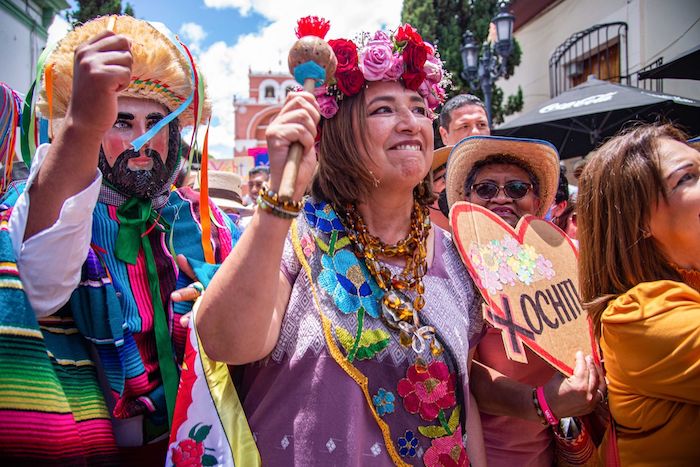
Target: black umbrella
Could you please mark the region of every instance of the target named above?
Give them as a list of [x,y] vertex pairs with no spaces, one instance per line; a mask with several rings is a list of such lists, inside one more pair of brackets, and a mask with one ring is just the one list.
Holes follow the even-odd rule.
[[597,147],[605,138],[613,135],[628,122],[636,120],[651,122],[661,119],[676,122],[693,136],[700,133],[700,101],[692,99],[647,91],[632,87],[608,82],[589,77],[588,81],[567,91],[540,105],[535,109],[494,130],[495,135],[543,139],[552,142],[557,148],[562,159],[585,155]]

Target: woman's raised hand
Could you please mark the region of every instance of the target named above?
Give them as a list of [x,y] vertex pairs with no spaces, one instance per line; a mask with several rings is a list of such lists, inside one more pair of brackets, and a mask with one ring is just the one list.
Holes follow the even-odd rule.
[[567,379],[557,372],[544,387],[546,401],[557,418],[585,415],[592,411],[605,395],[607,388],[600,366],[596,365],[590,355],[584,358],[583,352],[579,351],[576,355],[576,362],[573,375]]
[[317,133],[317,126],[320,120],[320,110],[315,98],[310,92],[290,92],[279,114],[275,117],[266,130],[266,135],[270,165],[270,188],[274,191],[278,191],[283,170],[291,144],[298,141],[304,148],[303,155],[299,166],[293,198],[300,199],[306,190],[312,178],[316,165],[316,157],[314,146]]

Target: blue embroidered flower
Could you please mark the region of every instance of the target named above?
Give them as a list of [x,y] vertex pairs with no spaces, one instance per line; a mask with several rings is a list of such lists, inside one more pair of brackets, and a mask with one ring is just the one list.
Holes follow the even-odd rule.
[[373,396],[373,402],[379,416],[383,416],[387,414],[393,413],[395,409],[394,405],[395,397],[393,393],[387,391],[383,388],[380,388],[377,394]]
[[344,227],[330,204],[323,201],[316,203],[312,203],[311,201],[307,201],[304,205],[304,213],[309,224],[315,228],[329,235],[334,230],[344,232]]
[[415,457],[416,455],[418,444],[418,439],[414,436],[413,431],[407,430],[404,435],[398,439],[399,453],[401,456],[408,457]]
[[318,282],[324,290],[332,296],[336,305],[345,314],[355,313],[362,306],[369,315],[375,318],[379,317],[379,302],[382,291],[375,283],[365,265],[349,250],[341,249],[336,252],[334,256],[322,255],[322,262],[323,269],[319,275]]

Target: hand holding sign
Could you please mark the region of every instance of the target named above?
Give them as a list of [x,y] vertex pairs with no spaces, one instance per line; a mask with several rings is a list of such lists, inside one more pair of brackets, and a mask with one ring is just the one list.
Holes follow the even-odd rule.
[[460,255],[486,303],[485,319],[503,332],[504,345],[509,358],[525,363],[524,344],[557,369],[568,376],[572,376],[576,365],[575,352],[580,349],[597,356],[595,341],[591,327],[579,300],[577,272],[577,251],[566,235],[550,223],[532,216],[522,217],[515,230],[494,213],[482,207],[464,202],[454,203],[450,215],[450,223]]

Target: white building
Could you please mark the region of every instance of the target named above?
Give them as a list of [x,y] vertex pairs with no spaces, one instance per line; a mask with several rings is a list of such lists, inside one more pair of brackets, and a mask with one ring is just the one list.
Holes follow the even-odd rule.
[[36,75],[36,63],[45,46],[48,35],[48,29],[52,22],[56,13],[69,7],[67,0],[0,0],[0,80],[5,82],[14,89],[23,94],[27,92]]
[[[670,61],[700,44],[700,0],[513,0],[510,7],[516,18],[514,36],[519,42],[523,52],[521,63],[510,80],[499,80],[498,84],[504,91],[505,95],[514,94],[520,85],[523,91],[524,101],[523,113],[532,110],[545,101],[586,80],[588,74],[597,74],[599,78],[700,100],[700,81],[669,79],[658,82],[654,80],[638,80],[637,72]],[[516,115],[507,117],[506,121],[513,119]]]

